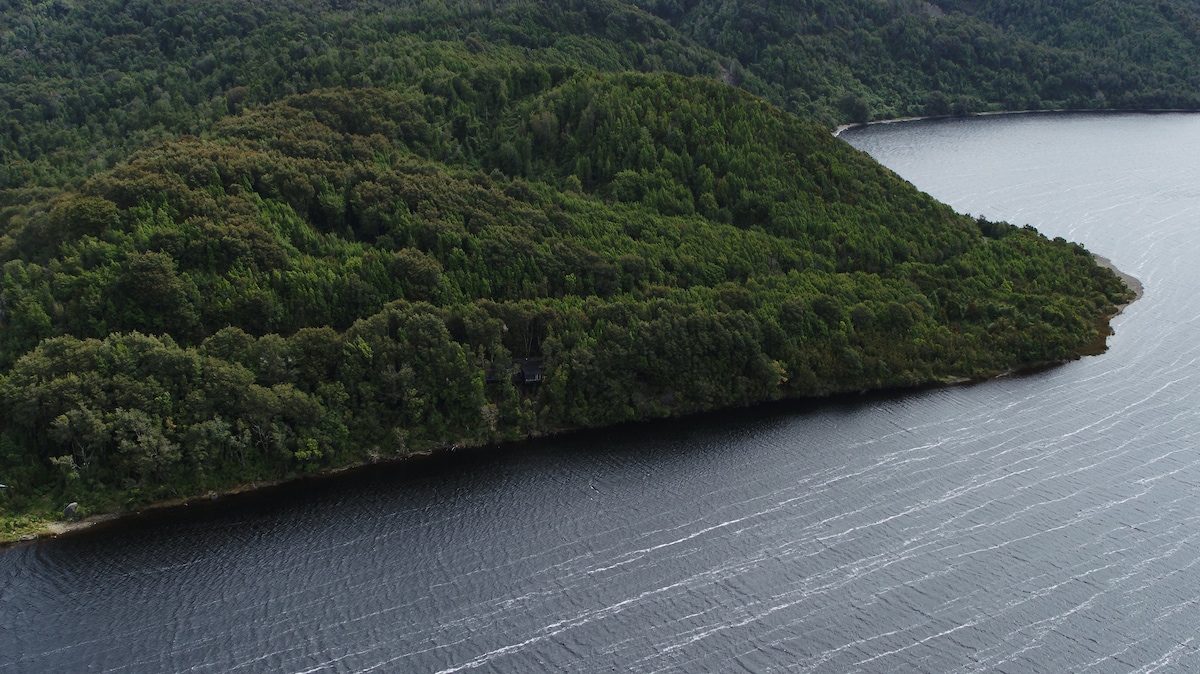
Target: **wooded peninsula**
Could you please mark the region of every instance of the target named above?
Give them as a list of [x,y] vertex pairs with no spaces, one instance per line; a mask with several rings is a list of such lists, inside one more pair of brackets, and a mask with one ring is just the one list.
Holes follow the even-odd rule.
[[455,446],[471,446],[767,401],[947,382],[1078,357],[1104,343],[1108,319],[1132,292],[1081,246],[1022,227],[956,214],[829,133],[832,125],[875,118],[1048,108],[1200,108],[1200,12],[1183,0],[1043,3],[891,0],[718,2],[714,0],[392,1],[0,0],[0,540],[36,529],[76,501],[78,514],[112,512]]

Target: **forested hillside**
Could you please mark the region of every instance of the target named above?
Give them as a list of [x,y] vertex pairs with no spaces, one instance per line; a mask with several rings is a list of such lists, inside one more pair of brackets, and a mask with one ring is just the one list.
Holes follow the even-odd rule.
[[[99,0],[92,2],[0,0],[0,187],[51,186],[116,164],[139,146],[204,130],[221,117],[290,95],[328,87],[414,88],[438,96],[454,95],[448,89],[460,76],[487,77],[488,66],[538,65],[544,68],[581,66],[604,71],[667,70],[687,75],[717,76],[722,58],[683,39],[670,26],[632,5],[614,0],[578,0],[548,3],[525,1],[417,2],[413,0],[359,0],[332,3],[304,0],[258,3],[245,0]],[[505,97],[522,93],[518,90],[501,92]]]
[[[72,500],[94,513],[455,445],[476,444],[777,399],[923,384],[1073,357],[1104,339],[1107,318],[1128,291],[1081,247],[1022,228],[956,215],[829,134],[827,128],[729,84],[731,62],[634,5],[612,2],[315,6],[304,3],[10,3],[2,42],[5,189],[0,214],[0,477],[5,527],[19,529],[16,514],[49,512]],[[766,80],[742,79],[770,94]]]
[[157,141],[201,132],[226,115],[289,95],[327,87],[419,87],[430,94],[456,76],[494,62],[578,67],[604,71],[663,71],[721,79],[826,125],[914,115],[1048,108],[1200,108],[1200,6],[1193,0],[1079,0],[1065,3],[949,0],[934,4],[918,0],[721,0],[572,0],[548,3],[519,0],[460,1],[373,0],[249,2],[245,0],[93,0],[0,0],[0,187],[51,186],[115,165],[135,149]]
[[757,92],[795,112],[808,112],[830,123],[863,121],[918,115],[941,115],[1000,110],[1057,109],[1195,109],[1200,107],[1200,4],[1192,0],[1071,0],[1063,3],[1026,0],[844,0],[833,2],[822,0],[638,0],[639,4],[670,22],[684,35],[728,57],[762,89]]

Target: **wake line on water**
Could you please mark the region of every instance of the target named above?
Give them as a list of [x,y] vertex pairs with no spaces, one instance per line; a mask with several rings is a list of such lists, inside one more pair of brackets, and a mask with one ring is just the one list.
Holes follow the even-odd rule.
[[[536,643],[542,642],[569,630],[621,612],[626,608],[651,596],[661,594],[690,583],[692,578],[652,590],[648,590],[636,596],[601,609],[593,610],[572,618],[553,623],[541,629],[544,633],[529,638],[521,642],[494,649],[460,665],[439,670],[434,674],[448,674],[477,668],[486,664],[497,657],[521,650]],[[360,671],[364,674],[377,669],[380,665]]]

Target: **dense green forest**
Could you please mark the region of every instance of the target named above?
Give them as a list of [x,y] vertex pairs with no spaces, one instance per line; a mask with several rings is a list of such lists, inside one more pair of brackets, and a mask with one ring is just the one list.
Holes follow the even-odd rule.
[[110,511],[445,447],[480,444],[778,399],[920,385],[1074,357],[1103,341],[1108,317],[1129,291],[1079,246],[1020,227],[957,215],[827,133],[853,80],[799,101],[759,56],[803,41],[802,25],[780,24],[757,52],[724,52],[722,39],[749,48],[736,25],[700,21],[704,3],[644,6],[615,2],[408,3],[66,2],[0,3],[0,96],[4,175],[0,179],[0,430],[0,511],[9,532],[74,500],[87,512]]
[[962,114],[981,111],[1047,109],[1200,109],[1200,4],[1193,0],[1071,0],[1056,3],[1039,0],[844,0],[836,3],[823,0],[639,0],[638,4],[662,17],[689,38],[734,59],[739,69],[753,76],[757,92],[793,111],[810,113],[829,123],[923,115]]
[[720,79],[825,125],[906,116],[1043,108],[1200,108],[1200,5],[1194,0],[1074,0],[1067,2],[948,0],[935,4],[919,0],[635,0],[570,0],[548,3],[525,0],[281,0],[277,2],[161,0],[0,0],[0,187],[53,187],[117,164],[139,147],[208,129],[213,122],[242,109],[326,87],[419,87],[428,94],[462,75],[497,62],[608,71],[669,72]]

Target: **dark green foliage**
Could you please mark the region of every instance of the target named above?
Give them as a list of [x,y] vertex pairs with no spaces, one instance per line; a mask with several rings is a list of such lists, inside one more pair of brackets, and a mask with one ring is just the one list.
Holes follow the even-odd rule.
[[[671,0],[470,1],[352,0],[332,4],[301,0],[255,4],[237,0],[155,2],[28,0],[0,7],[0,189],[31,185],[53,186],[119,164],[133,149],[207,130],[215,121],[285,96],[333,87],[412,89],[432,95],[455,149],[472,157],[478,135],[507,104],[556,84],[575,70],[668,72],[713,78],[746,89],[792,112],[812,114],[826,124],[922,114],[963,114],[982,110],[1057,108],[1200,108],[1200,17],[1194,4],[1183,0],[1076,0],[1068,3],[858,0],[787,2],[776,0]],[[535,135],[505,147],[503,164],[510,174],[520,171],[523,148],[547,137]]]
[[[454,141],[470,154],[470,136],[507,103],[548,87],[579,66],[609,70],[668,70],[687,75],[717,75],[717,55],[687,42],[657,18],[617,0],[451,2],[406,0],[355,0],[333,4],[304,0],[255,4],[238,0],[142,2],[107,0],[69,5],[54,0],[0,3],[0,111],[0,189],[27,184],[52,185],[119,164],[132,149],[206,130],[214,121],[289,95],[334,87],[413,88],[432,95]],[[463,114],[462,104],[473,106],[476,114]],[[351,131],[369,133],[367,127],[351,127]]]
[[[305,1],[265,6],[223,1],[214,4],[29,4],[2,10],[15,17],[0,57],[14,75],[0,81],[5,162],[9,189],[0,191],[0,472],[22,510],[69,497],[99,511],[463,443],[473,444],[789,397],[912,385],[1072,357],[1094,344],[1125,288],[1079,247],[1025,229],[958,216],[809,122],[704,74],[730,78],[738,73],[649,14],[620,2],[367,4],[316,13]],[[846,115],[862,116],[875,99],[844,91],[836,101]],[[518,358],[545,374],[542,384],[511,384]],[[969,95],[948,87],[931,105],[972,107]],[[685,22],[699,4],[675,3],[654,9]],[[20,38],[31,56],[6,48]]]
[[637,1],[700,44],[720,52],[769,89],[758,92],[794,111],[808,111],[830,121],[854,122],[913,115],[965,114],[984,110],[1058,108],[1200,108],[1200,12],[1193,1],[1077,0],[1066,2],[946,0],[940,2],[859,0],[787,2],[771,0],[657,2]]

